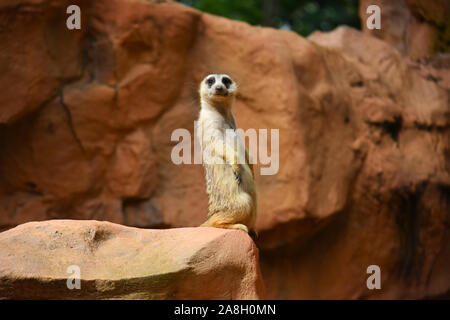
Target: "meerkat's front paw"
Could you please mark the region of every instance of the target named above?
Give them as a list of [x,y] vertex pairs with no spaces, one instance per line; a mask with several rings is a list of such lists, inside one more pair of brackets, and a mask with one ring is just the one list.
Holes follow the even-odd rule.
[[232,167],[234,175],[238,184],[241,184],[242,180],[241,172],[241,168],[240,165],[233,165]]

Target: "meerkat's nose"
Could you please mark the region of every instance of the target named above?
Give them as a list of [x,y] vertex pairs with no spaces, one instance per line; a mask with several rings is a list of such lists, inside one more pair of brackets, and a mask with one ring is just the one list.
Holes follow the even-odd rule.
[[220,85],[219,85],[215,87],[215,90],[218,92],[222,92],[224,89],[224,87]]

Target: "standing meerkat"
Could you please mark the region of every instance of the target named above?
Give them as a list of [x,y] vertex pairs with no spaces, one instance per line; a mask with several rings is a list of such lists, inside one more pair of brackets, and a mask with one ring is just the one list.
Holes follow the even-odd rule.
[[248,233],[253,237],[257,236],[254,227],[256,217],[257,195],[254,179],[253,168],[249,160],[249,154],[242,139],[236,131],[236,124],[232,112],[238,85],[226,74],[210,74],[201,82],[199,91],[201,102],[201,108],[197,125],[198,138],[202,148],[202,158],[205,171],[206,183],[209,202],[208,219],[200,226],[208,226],[222,228],[240,229]]

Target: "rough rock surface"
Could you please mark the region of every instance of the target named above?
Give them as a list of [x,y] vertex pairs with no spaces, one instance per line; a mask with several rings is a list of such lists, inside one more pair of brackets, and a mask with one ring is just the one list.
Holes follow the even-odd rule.
[[[181,228],[165,230],[148,230],[122,226],[108,222],[64,220],[52,220],[43,222],[32,222],[24,224],[0,234],[0,299],[8,298],[17,299],[256,299],[265,298],[264,286],[258,264],[258,250],[249,236],[241,231],[210,228]],[[67,279],[73,274],[69,266],[78,266],[80,270],[80,289],[67,289]]]
[[[7,44],[0,53],[0,172],[0,226],[7,229],[25,221],[59,218],[104,220],[141,227],[187,227],[200,225],[206,217],[207,207],[203,169],[201,165],[174,165],[171,160],[171,150],[178,141],[170,141],[173,129],[186,128],[191,132],[198,112],[197,85],[207,73],[228,73],[240,84],[235,111],[238,126],[242,128],[279,129],[279,172],[275,175],[259,175],[261,165],[255,166],[259,197],[257,226],[262,270],[269,298],[423,298],[449,295],[450,286],[450,218],[449,107],[448,86],[435,75],[449,72],[446,65],[423,67],[412,63],[387,43],[355,30],[342,27],[330,33],[315,33],[306,40],[293,32],[257,27],[202,13],[178,4],[159,4],[138,0],[103,0],[80,2],[83,23],[81,31],[69,31],[65,27],[67,1],[47,0],[1,1],[0,14],[10,28],[0,30],[0,43]],[[377,264],[382,270],[382,290],[367,290],[367,266]]]

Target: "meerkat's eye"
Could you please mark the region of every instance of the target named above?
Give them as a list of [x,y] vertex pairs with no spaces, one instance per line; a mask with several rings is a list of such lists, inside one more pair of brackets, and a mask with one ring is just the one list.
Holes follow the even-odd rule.
[[227,90],[232,83],[232,80],[231,79],[227,77],[223,77],[222,79],[222,83],[226,86]]
[[213,77],[211,77],[206,80],[206,84],[210,87],[215,83],[215,78]]

